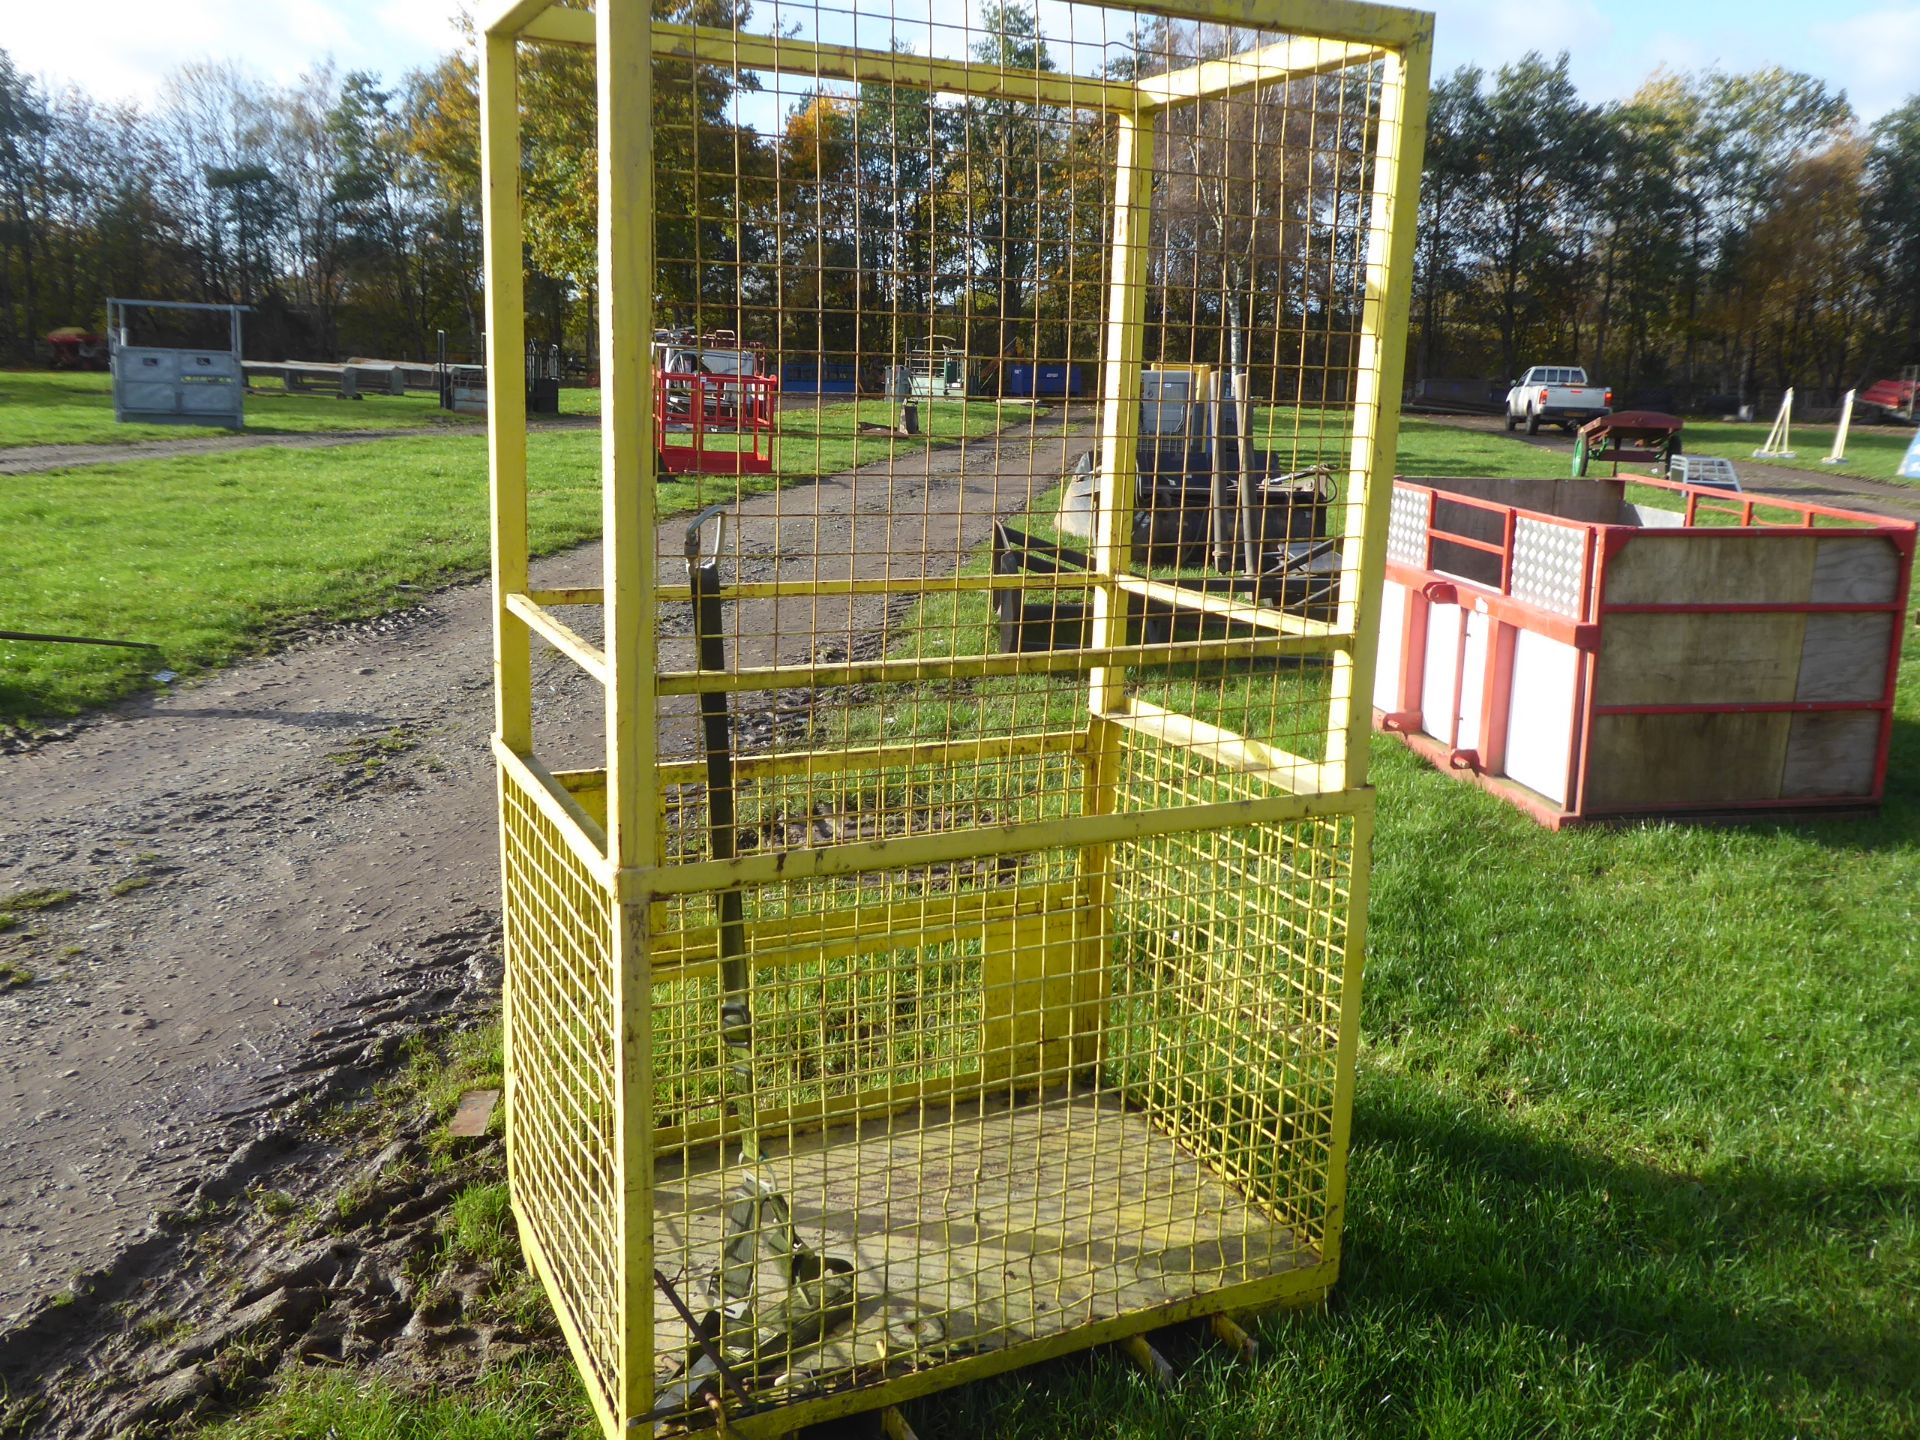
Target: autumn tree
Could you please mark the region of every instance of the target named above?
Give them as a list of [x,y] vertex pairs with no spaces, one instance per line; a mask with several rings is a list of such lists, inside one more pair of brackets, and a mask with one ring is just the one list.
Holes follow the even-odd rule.
[[[960,219],[968,253],[960,303],[970,318],[984,323],[987,346],[995,357],[1019,352],[1014,339],[1031,302],[1043,220],[1042,175],[1060,160],[1065,120],[1054,107],[1007,99],[969,99],[958,109],[956,163],[944,188]],[[974,60],[1011,69],[1051,71],[1057,67],[1039,30],[1035,12],[1016,3],[987,0],[978,23],[984,35],[971,46]]]
[[1872,150],[1867,160],[1866,247],[1865,264],[1873,282],[1877,317],[1883,329],[1876,348],[1881,362],[1889,366],[1920,365],[1920,94],[1886,115],[1874,129]]
[[48,137],[53,123],[44,94],[35,82],[20,74],[5,51],[0,51],[0,327],[0,338],[16,351],[22,350],[41,327],[40,264],[46,241],[46,184],[48,164]]
[[1470,275],[1481,160],[1481,139],[1486,127],[1482,89],[1483,72],[1476,67],[1464,67],[1436,81],[1431,91],[1425,165],[1420,194],[1420,219],[1416,234],[1414,281],[1420,341],[1410,348],[1418,374],[1429,375],[1444,373],[1448,310],[1466,291]]
[[790,110],[779,144],[776,170],[779,198],[775,305],[780,319],[779,348],[803,353],[858,354],[863,350],[860,328],[863,306],[861,213],[857,180],[855,103],[846,97],[816,93],[800,98]]

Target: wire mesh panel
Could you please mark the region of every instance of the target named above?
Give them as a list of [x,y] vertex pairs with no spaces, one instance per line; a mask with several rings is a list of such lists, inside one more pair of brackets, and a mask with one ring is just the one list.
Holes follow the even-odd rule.
[[[1425,18],[1368,4],[1188,1],[1138,11],[1088,4],[785,3],[671,10],[606,0],[593,11],[515,0],[486,25],[483,58],[490,342],[499,362],[523,344],[521,101],[591,51],[598,95],[597,268],[607,529],[603,586],[540,590],[528,573],[525,402],[510,384],[491,391],[505,902],[509,1148],[516,1216],[610,1435],[715,1425],[770,1435],[1197,1314],[1314,1299],[1336,1275],[1369,844],[1365,749],[1399,379],[1429,42]],[[534,680],[571,664],[607,689],[604,767],[553,772]]]

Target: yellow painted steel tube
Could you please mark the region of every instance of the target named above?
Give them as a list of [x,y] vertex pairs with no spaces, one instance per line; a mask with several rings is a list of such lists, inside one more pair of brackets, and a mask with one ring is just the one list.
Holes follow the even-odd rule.
[[1346,768],[1346,784],[1366,783],[1374,664],[1378,645],[1377,622],[1385,569],[1387,525],[1399,428],[1399,398],[1404,366],[1421,169],[1424,157],[1431,37],[1430,23],[1401,53],[1384,60],[1376,138],[1365,300],[1362,312],[1349,486],[1359,476],[1365,487],[1358,507],[1350,494],[1334,629],[1356,635],[1354,647],[1335,661],[1330,711],[1327,764]]
[[[601,306],[603,551],[605,558],[608,860],[621,869],[650,863],[656,855],[656,811],[649,788],[656,754],[653,636],[656,504],[650,340],[653,326],[653,76],[650,8],[641,4],[603,3],[596,10],[598,120],[598,262]],[[651,986],[642,908],[619,908],[612,937],[617,1117],[614,1154],[620,1189],[618,1257],[621,1350],[619,1407],[622,1422],[651,1409],[654,1385],[652,1074]]]

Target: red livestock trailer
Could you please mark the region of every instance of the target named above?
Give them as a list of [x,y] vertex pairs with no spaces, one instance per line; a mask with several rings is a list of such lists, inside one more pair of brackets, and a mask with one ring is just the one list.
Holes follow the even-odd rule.
[[1914,523],[1780,499],[1740,496],[1633,475],[1595,480],[1399,479],[1393,491],[1375,694],[1376,723],[1445,770],[1472,779],[1550,827],[1660,815],[1725,818],[1874,809],[1883,795],[1899,656],[1915,545]]

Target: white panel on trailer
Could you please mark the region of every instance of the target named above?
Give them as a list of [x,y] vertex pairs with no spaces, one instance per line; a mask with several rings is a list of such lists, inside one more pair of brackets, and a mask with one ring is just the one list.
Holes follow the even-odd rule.
[[1374,692],[1374,709],[1385,712],[1397,709],[1401,685],[1402,637],[1408,600],[1406,587],[1387,580],[1383,587]]
[[1627,505],[1627,522],[1644,529],[1681,528],[1687,527],[1684,512],[1642,505]]
[[1574,704],[1581,656],[1576,648],[1523,628],[1516,630],[1504,775],[1562,806],[1568,804],[1568,770],[1575,729]]
[[1430,604],[1426,635],[1426,656],[1421,696],[1422,729],[1434,738],[1450,744],[1452,740],[1455,688],[1463,612],[1458,605]]
[[1478,610],[1466,611],[1467,643],[1463,658],[1464,677],[1460,690],[1459,722],[1455,745],[1462,749],[1476,749],[1479,743],[1489,642],[1492,626],[1490,616]]

